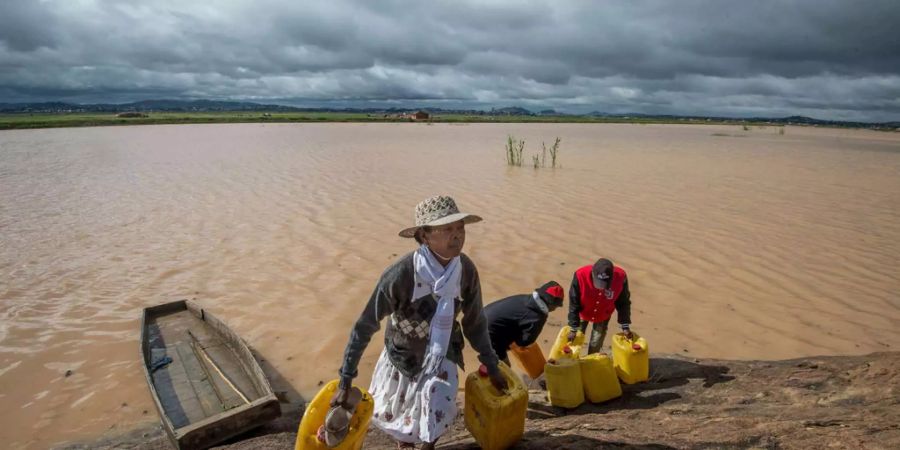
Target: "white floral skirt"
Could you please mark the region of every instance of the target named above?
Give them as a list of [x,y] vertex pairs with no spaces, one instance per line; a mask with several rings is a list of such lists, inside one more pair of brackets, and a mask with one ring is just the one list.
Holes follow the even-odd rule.
[[390,361],[385,348],[377,362],[369,391],[374,400],[374,411],[372,423],[397,441],[409,443],[433,442],[449,429],[456,417],[457,412],[456,399],[458,384],[457,369],[455,363],[445,358],[437,375],[419,381],[420,374],[413,378],[406,377]]

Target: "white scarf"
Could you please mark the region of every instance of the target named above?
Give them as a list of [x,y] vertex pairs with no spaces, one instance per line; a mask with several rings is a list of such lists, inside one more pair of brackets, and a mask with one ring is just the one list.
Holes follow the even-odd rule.
[[545,315],[549,313],[549,309],[547,305],[539,295],[537,291],[533,291],[532,296],[533,299],[539,308]]
[[426,245],[422,244],[416,251],[413,258],[416,277],[413,296],[414,301],[432,292],[437,300],[437,308],[431,320],[430,338],[423,365],[423,371],[428,375],[433,375],[439,369],[448,349],[455,313],[455,304],[454,300],[460,296],[461,265],[459,256],[453,258],[446,267],[441,265]]

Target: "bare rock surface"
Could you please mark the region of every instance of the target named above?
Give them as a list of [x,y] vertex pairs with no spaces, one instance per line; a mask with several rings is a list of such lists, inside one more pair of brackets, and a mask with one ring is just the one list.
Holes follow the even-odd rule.
[[[599,405],[585,404],[571,411],[550,406],[543,390],[531,389],[525,435],[514,449],[589,449],[622,448],[652,449],[709,448],[839,448],[900,449],[900,351],[848,357],[842,356],[816,357],[779,361],[729,361],[686,358],[678,355],[652,358],[650,382],[624,387],[621,398]],[[301,412],[295,411],[264,427],[218,448],[232,450],[293,448]],[[70,446],[66,448],[163,450],[171,448],[161,430],[157,427],[149,430],[138,430],[116,439]],[[453,429],[439,443],[438,448],[446,450],[478,449],[474,440],[466,430],[460,413]],[[364,449],[395,449],[396,445],[386,436],[373,429],[368,434]]]

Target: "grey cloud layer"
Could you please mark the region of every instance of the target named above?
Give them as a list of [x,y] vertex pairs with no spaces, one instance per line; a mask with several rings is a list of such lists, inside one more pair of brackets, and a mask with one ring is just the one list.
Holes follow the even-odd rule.
[[0,101],[64,100],[75,101],[118,101],[177,96],[208,98],[368,101],[451,102],[475,106],[519,104],[581,112],[591,111],[742,115],[803,114],[825,118],[860,120],[900,120],[900,46],[892,27],[900,21],[900,3],[895,1],[623,2],[469,2],[326,2],[264,1],[248,2],[0,0]]

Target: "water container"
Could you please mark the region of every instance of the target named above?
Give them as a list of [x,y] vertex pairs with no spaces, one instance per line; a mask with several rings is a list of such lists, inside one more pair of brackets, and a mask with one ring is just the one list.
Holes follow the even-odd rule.
[[613,338],[613,355],[614,365],[619,378],[626,384],[633,384],[648,380],[649,376],[649,354],[647,342],[636,333],[633,333],[633,338],[629,340],[623,333],[617,333]]
[[569,326],[564,326],[560,331],[547,359],[552,359],[556,360],[564,357],[563,350],[567,344],[576,354],[576,358],[580,352],[581,346],[584,344],[585,338],[584,334],[580,331],[578,331],[575,339],[571,344],[568,343],[567,336],[570,330]]
[[482,365],[479,371],[468,374],[465,385],[465,401],[464,416],[466,427],[483,450],[502,450],[510,447],[520,440],[524,432],[528,398],[527,391],[517,375],[502,361],[499,366],[509,388],[505,394],[497,390],[491,383],[486,367]]
[[611,358],[604,353],[595,353],[580,358],[579,360],[583,384],[585,399],[592,403],[601,403],[618,397],[622,395],[622,390]]
[[[320,427],[324,424],[326,415],[330,408],[330,401],[336,391],[339,381],[333,380],[324,386],[307,406],[299,426],[295,447],[295,450],[329,450],[326,444],[317,438],[317,433]],[[361,450],[374,408],[374,401],[364,388],[359,388],[362,393],[362,397],[350,422],[350,428],[346,438],[337,446],[330,450]]]
[[565,356],[558,359],[549,359],[546,365],[544,374],[548,393],[548,398],[551,405],[566,408],[576,408],[584,402],[584,389],[582,383],[582,375],[579,361],[569,353],[562,352]]
[[546,361],[540,346],[535,342],[523,348],[513,343],[510,348],[518,364],[530,378],[535,379],[539,377],[543,372]]

